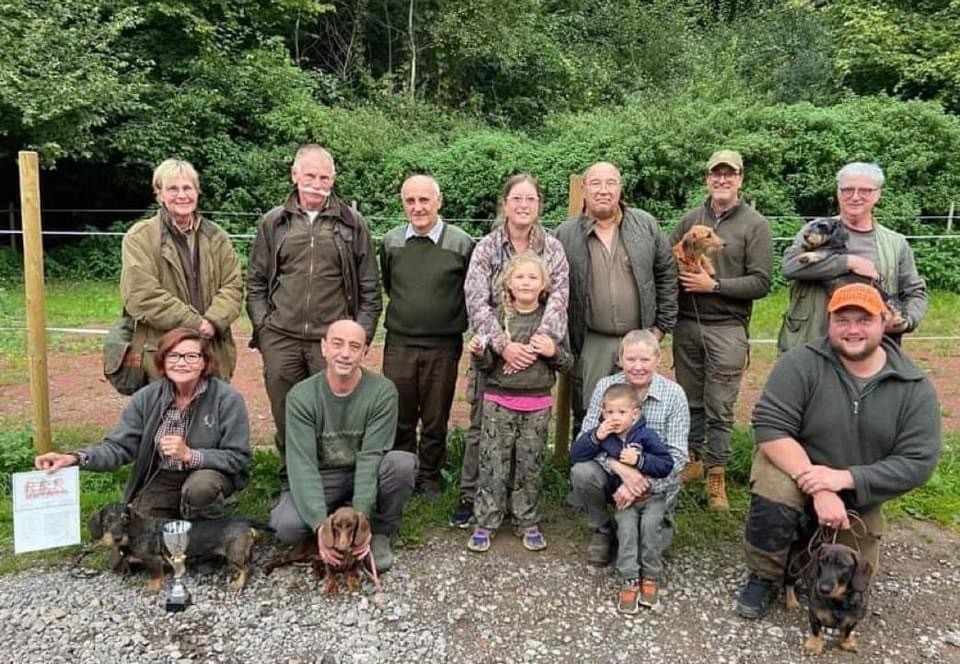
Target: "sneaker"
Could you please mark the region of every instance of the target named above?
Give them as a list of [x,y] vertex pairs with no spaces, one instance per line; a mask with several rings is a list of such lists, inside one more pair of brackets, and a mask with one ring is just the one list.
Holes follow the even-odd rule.
[[452,527],[465,529],[469,527],[473,518],[473,502],[465,499],[461,499],[451,516],[448,524]]
[[729,505],[725,488],[725,468],[722,466],[714,466],[708,469],[706,476],[706,488],[708,507],[711,511],[725,512],[729,510]]
[[490,530],[480,527],[476,527],[467,544],[467,548],[471,551],[481,553],[488,551],[491,545],[492,533]]
[[637,578],[625,579],[618,596],[617,610],[622,613],[627,614],[636,614],[639,610],[639,599],[641,591],[640,585]]
[[537,526],[533,526],[523,530],[522,537],[522,543],[525,548],[530,551],[539,551],[543,550],[548,546],[543,535]]
[[394,557],[391,549],[390,538],[387,534],[376,533],[372,535],[371,549],[378,573],[385,572],[389,570],[392,566],[394,561]]
[[736,604],[736,611],[739,616],[749,619],[758,619],[766,613],[778,594],[778,588],[774,582],[761,578],[751,573],[739,594]]
[[591,535],[587,548],[587,563],[592,566],[602,567],[607,565],[610,559],[611,539],[611,533],[597,530]]
[[659,605],[658,594],[658,583],[654,580],[645,578],[641,580],[640,589],[640,596],[638,601],[639,605],[649,608],[655,608]]

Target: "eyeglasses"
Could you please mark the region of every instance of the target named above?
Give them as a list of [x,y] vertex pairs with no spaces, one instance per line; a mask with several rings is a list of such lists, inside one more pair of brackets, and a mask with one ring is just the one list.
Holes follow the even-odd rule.
[[198,352],[190,352],[184,353],[170,352],[164,357],[166,364],[173,365],[177,365],[181,360],[185,361],[187,365],[195,365],[199,363],[204,356]]
[[870,188],[866,187],[862,188],[856,187],[843,187],[838,190],[842,198],[852,198],[856,196],[863,198],[871,196],[878,191],[878,188]]
[[593,179],[588,181],[586,184],[589,189],[596,191],[602,190],[604,188],[610,190],[614,190],[620,186],[620,180],[611,178],[606,180]]
[[514,195],[510,195],[506,200],[510,203],[515,205],[524,203],[529,204],[533,204],[539,202],[539,197],[531,195],[526,196]]
[[740,176],[740,173],[733,171],[712,171],[708,174],[711,179],[718,181],[727,180],[733,180]]

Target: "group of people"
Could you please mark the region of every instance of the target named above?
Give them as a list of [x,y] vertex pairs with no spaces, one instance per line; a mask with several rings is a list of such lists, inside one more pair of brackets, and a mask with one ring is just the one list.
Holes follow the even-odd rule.
[[[616,602],[625,614],[655,605],[680,485],[703,479],[710,509],[728,510],[725,475],[740,384],[749,359],[748,335],[752,304],[770,291],[773,253],[770,224],[743,199],[744,165],[740,153],[721,149],[705,163],[706,199],[665,236],[654,216],[625,204],[621,173],[612,163],[596,162],[583,173],[583,210],[550,234],[540,221],[545,196],[534,176],[519,173],[504,183],[495,227],[477,242],[439,216],[444,199],[438,182],[426,174],[405,179],[400,194],[407,223],[386,232],[378,251],[362,216],[334,193],[337,168],[328,150],[307,144],[294,155],[289,198],[261,219],[246,270],[246,308],[253,327],[250,345],[260,351],[280,456],[279,489],[270,522],[282,542],[318,541],[327,514],[346,502],[370,517],[372,537],[357,545],[359,555],[371,549],[381,571],[392,566],[391,537],[399,526],[405,502],[416,489],[431,501],[441,494],[449,417],[468,328],[470,426],[465,438],[459,497],[450,525],[473,529],[466,547],[482,554],[506,519],[529,551],[547,548],[539,513],[540,480],[557,373],[570,374],[575,427],[570,503],[583,509],[592,532],[586,554],[589,564],[607,565],[613,556],[623,583]],[[846,251],[809,265],[792,259],[804,250],[801,233],[785,254],[784,271],[793,281],[785,326],[794,349],[781,356],[754,411],[755,449],[745,544],[750,575],[737,603],[741,616],[760,616],[779,587],[789,546],[814,524],[837,528],[874,554],[882,528],[881,503],[925,481],[935,466],[940,440],[936,393],[895,342],[922,321],[927,295],[904,237],[877,224],[872,215],[884,178],[879,166],[854,162],[838,172],[839,219],[851,233]],[[216,518],[231,494],[245,486],[250,455],[248,418],[242,397],[228,384],[237,360],[230,329],[244,305],[240,261],[225,232],[197,212],[199,176],[188,162],[167,159],[153,173],[158,214],[133,226],[124,239],[121,284],[125,311],[147,330],[143,357],[153,381],[129,400],[119,424],[97,447],[38,456],[37,468],[81,467],[101,471],[134,462],[123,500],[144,513],[186,518]],[[723,241],[712,272],[679,272],[671,249],[695,225],[708,226]],[[382,292],[388,296],[382,374],[361,366],[382,315]],[[661,340],[671,332],[676,383],[659,373]],[[905,313],[894,328],[878,288],[901,299]],[[852,534],[847,509],[859,510],[868,532]]]

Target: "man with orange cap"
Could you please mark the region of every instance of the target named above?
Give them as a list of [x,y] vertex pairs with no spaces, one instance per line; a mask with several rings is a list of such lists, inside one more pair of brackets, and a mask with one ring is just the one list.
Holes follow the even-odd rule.
[[866,284],[849,284],[834,291],[827,307],[829,317],[827,335],[781,355],[752,414],[755,444],[751,474],[751,502],[745,528],[745,559],[750,574],[736,601],[739,615],[756,620],[764,614],[782,586],[789,551],[794,541],[810,537],[817,526],[837,531],[837,541],[861,551],[875,575],[879,560],[879,539],[885,528],[881,504],[925,483],[935,469],[941,445],[940,410],[933,384],[890,338],[884,336],[885,321],[890,314],[878,290]]

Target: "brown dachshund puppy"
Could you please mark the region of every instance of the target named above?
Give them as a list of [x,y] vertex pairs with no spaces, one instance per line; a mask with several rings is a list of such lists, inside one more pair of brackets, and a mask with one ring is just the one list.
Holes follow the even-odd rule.
[[333,568],[325,563],[319,555],[316,542],[311,538],[305,539],[286,554],[268,562],[263,568],[264,574],[268,576],[277,568],[296,563],[308,563],[317,578],[325,577],[324,588],[327,595],[334,595],[338,592],[337,572],[343,572],[348,592],[356,592],[360,590],[359,566],[361,562],[353,558],[351,550],[369,538],[371,533],[368,518],[350,506],[343,506],[327,517],[321,528],[321,535],[324,545],[339,552],[343,557],[343,565]]
[[[866,614],[867,606],[867,590],[872,574],[871,566],[861,553],[843,544],[824,544],[814,551],[808,575],[809,593],[809,618],[811,633],[804,642],[804,650],[809,654],[821,655],[824,646],[821,630],[825,627],[841,630],[842,636],[838,646],[844,651],[857,652],[857,642],[853,631]],[[788,602],[791,595],[792,588],[788,588]]]
[[725,243],[710,226],[698,224],[690,228],[673,248],[673,252],[680,272],[693,273],[704,271],[712,277],[716,274],[710,257],[725,246]]
[[348,592],[358,592],[361,587],[359,574],[360,560],[353,557],[352,550],[367,541],[371,535],[368,517],[349,506],[345,506],[338,509],[326,519],[320,531],[320,537],[326,547],[336,550],[342,556],[343,562],[338,568],[325,563],[326,578],[324,586],[326,594],[333,595],[338,592],[337,572],[343,572]]

